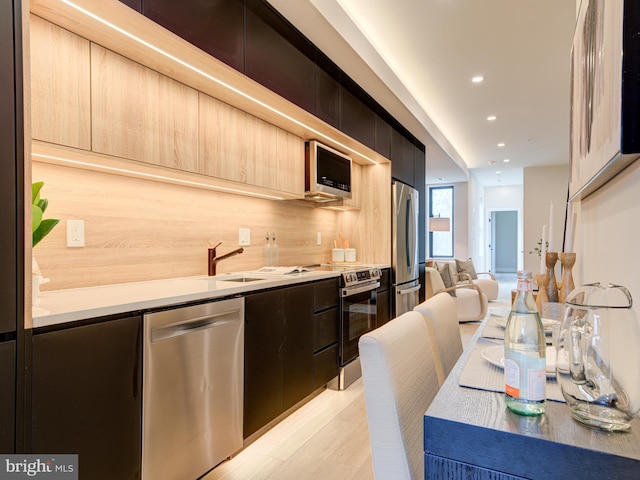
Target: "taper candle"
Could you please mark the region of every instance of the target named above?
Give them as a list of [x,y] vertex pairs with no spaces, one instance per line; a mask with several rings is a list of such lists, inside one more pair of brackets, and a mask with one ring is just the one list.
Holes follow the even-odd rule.
[[546,225],[543,225],[542,234],[541,244],[540,249],[540,273],[544,275],[546,272],[546,250],[547,252],[546,245]]
[[548,251],[550,252],[554,252],[554,227],[553,229],[554,223],[554,207],[553,202],[550,203],[549,216],[549,220]]

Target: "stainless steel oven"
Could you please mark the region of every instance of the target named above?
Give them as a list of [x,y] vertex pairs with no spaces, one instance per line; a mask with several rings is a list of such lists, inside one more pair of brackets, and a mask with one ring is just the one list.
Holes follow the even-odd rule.
[[342,390],[347,387],[361,376],[358,347],[358,341],[360,336],[377,328],[377,305],[376,291],[380,285],[381,270],[377,268],[358,268],[360,269],[343,272],[339,294],[340,298],[340,329],[339,352],[339,374],[336,380],[329,387]]

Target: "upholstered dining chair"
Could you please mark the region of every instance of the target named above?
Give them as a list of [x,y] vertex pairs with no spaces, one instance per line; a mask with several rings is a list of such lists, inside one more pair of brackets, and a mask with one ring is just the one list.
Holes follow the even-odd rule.
[[449,287],[445,287],[444,281],[437,269],[430,267],[425,267],[425,299],[430,298],[439,293],[444,292],[452,292],[456,294],[452,297],[455,303],[458,321],[463,322],[481,320],[486,316],[488,301],[486,296],[478,286],[472,283],[457,283]]
[[428,328],[420,312],[411,311],[403,314],[377,329],[362,336],[359,341],[359,349],[374,470],[376,480],[414,480],[424,478],[423,421],[423,416],[438,390],[439,386]]
[[436,362],[436,368],[439,382],[441,386],[463,352],[463,347],[454,299],[447,292],[441,292],[426,300],[415,307],[414,311],[421,313],[429,330],[432,348]]

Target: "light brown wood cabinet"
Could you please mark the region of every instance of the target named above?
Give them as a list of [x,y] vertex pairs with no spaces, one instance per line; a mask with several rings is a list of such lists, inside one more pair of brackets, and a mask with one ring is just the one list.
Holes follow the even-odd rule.
[[32,16],[32,55],[33,139],[99,153],[115,157],[208,176],[253,187],[264,193],[265,189],[289,198],[302,198],[304,194],[304,140],[297,136],[241,110],[196,90],[103,47],[84,39],[38,17]]
[[31,38],[31,114],[32,138],[87,150],[91,150],[90,112],[90,42],[39,17],[31,15],[30,20]]
[[198,165],[197,133],[198,92],[193,89],[95,44],[91,44],[92,150],[100,153],[195,173]]
[[200,93],[199,114],[199,162],[198,173],[268,189],[304,195],[304,140],[277,127],[207,95]]

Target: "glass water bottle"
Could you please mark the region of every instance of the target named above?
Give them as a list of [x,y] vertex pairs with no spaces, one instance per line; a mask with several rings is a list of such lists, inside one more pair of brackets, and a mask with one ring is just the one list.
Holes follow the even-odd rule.
[[272,254],[271,252],[272,260],[272,265],[274,266],[278,266],[279,264],[279,248],[276,242],[275,233],[276,232],[273,232],[272,239]]
[[505,352],[505,391],[507,407],[512,411],[519,414],[531,416],[543,414],[545,410],[546,392],[546,341],[544,331],[532,292],[532,273],[528,271],[519,271],[517,275],[517,292],[506,324],[504,344]]
[[270,237],[268,231],[265,238],[265,243],[263,249],[263,258],[264,266],[271,266],[273,265],[272,258],[272,246],[270,242]]

